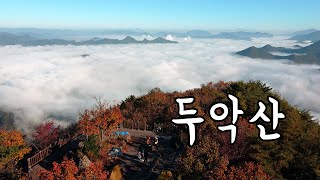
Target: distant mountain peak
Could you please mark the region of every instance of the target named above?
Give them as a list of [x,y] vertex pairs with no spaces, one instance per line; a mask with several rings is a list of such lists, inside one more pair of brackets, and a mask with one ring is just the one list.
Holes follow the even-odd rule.
[[294,36],[299,35],[304,35],[309,34],[313,32],[318,31],[317,29],[305,29],[307,30],[297,31],[291,34]]
[[178,43],[176,41],[172,41],[165,39],[161,37],[159,37],[155,39],[150,41],[150,42],[155,43]]
[[307,34],[297,35],[290,38],[290,40],[295,40],[300,42],[307,41],[316,42],[320,40],[320,31],[318,30],[319,31],[315,31]]
[[269,44],[266,45],[262,47],[265,48],[269,48],[274,47]]
[[[269,59],[286,59],[290,60],[295,63],[302,64],[320,64],[320,41],[318,41],[308,46],[292,49],[281,47],[274,47],[270,45],[266,45],[260,48],[255,47],[253,46],[238,52],[236,54],[252,58]],[[284,53],[290,53],[291,55],[284,56],[274,55],[270,53],[274,51],[276,51]]]
[[273,56],[270,52],[263,50],[263,49],[252,46],[244,50],[237,52],[236,54],[253,58],[272,59],[273,57]]
[[134,38],[130,36],[126,36],[123,40],[125,40],[136,41],[136,39],[134,39]]
[[94,41],[98,41],[103,39],[104,38],[94,37],[89,40]]

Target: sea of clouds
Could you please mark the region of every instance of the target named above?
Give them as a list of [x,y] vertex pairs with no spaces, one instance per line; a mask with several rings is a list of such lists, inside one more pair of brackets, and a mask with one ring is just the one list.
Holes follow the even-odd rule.
[[[276,46],[291,47],[297,44],[293,41],[285,40],[287,37],[259,38],[248,41],[241,41],[221,39],[196,39],[186,38],[180,39],[170,36],[170,40],[178,40],[179,44],[139,44],[117,45],[81,46],[40,46],[36,47],[6,46],[0,47],[0,109],[15,113],[17,127],[26,130],[35,124],[51,118],[56,118],[59,124],[65,124],[76,121],[80,111],[93,105],[95,96],[107,100],[120,102],[130,95],[141,95],[156,87],[160,88],[164,91],[181,91],[198,87],[203,83],[220,81],[253,80],[261,80],[270,85],[291,103],[305,109],[310,109],[316,118],[320,118],[320,67],[315,65],[292,65],[285,61],[263,60],[237,56],[233,53],[251,46],[262,46],[268,44]],[[83,53],[90,55],[82,58]]]

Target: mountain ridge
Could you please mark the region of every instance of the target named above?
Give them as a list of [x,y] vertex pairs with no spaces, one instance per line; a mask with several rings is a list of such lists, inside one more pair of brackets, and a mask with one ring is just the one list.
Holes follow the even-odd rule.
[[117,39],[101,38],[95,37],[88,40],[80,41],[71,40],[59,39],[38,39],[28,35],[20,35],[3,32],[1,33],[0,34],[0,45],[14,45],[31,46],[35,46],[56,45],[76,45],[74,46],[83,45],[93,45],[114,44],[137,44],[166,43],[176,43],[178,42],[174,41],[167,40],[163,38],[156,38],[152,40],[149,40],[145,39],[141,41],[139,41],[130,36],[128,36],[121,40]]
[[298,35],[292,36],[294,37],[289,38],[289,40],[295,40],[299,42],[310,41],[314,43],[315,42],[319,41],[320,39],[320,31],[318,31],[320,30],[316,31],[306,34]]
[[[252,58],[267,59],[287,59],[297,64],[320,64],[320,41],[318,41],[308,46],[295,49],[280,47],[274,47],[270,45],[266,45],[262,47],[258,48],[254,46],[248,48],[241,51],[236,52],[236,54]],[[290,53],[290,55],[283,56],[277,55],[273,55],[272,52]]]

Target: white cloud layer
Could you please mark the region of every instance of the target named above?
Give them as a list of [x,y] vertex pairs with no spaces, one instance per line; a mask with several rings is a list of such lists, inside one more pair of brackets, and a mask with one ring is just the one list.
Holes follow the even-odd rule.
[[[278,46],[291,47],[295,42],[276,37],[255,39],[251,41],[239,41],[219,39],[203,40],[194,39],[187,41],[180,39],[181,43],[175,44],[145,44],[86,46],[52,46],[32,47],[10,46],[0,47],[0,108],[14,112],[16,116],[16,126],[26,129],[31,125],[52,117],[59,119],[62,124],[68,121],[76,121],[79,111],[93,104],[93,96],[100,96],[104,99],[121,101],[131,94],[140,95],[155,87],[159,87],[165,91],[183,90],[198,87],[203,83],[222,80],[226,81],[243,80],[261,80],[269,84],[283,96],[287,98],[289,102],[302,108],[311,109],[316,118],[320,118],[320,67],[313,65],[289,65],[278,61],[258,60],[237,56],[232,53],[253,45],[260,46],[267,44]],[[88,58],[81,57],[82,54],[89,54]]]
[[174,41],[175,39],[175,37],[171,35],[168,35],[164,38],[167,40]]

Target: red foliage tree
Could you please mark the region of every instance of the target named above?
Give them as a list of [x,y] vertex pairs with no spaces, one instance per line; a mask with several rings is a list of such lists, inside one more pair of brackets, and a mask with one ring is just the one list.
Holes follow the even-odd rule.
[[240,167],[240,166],[237,167],[233,166],[230,168],[226,174],[226,178],[232,180],[239,180],[237,179],[246,180],[267,180],[272,179],[269,175],[264,172],[260,165],[256,164],[252,162],[245,162],[245,164],[244,165]]
[[48,121],[46,122],[41,124],[36,127],[35,130],[32,135],[34,142],[36,146],[42,149],[46,147],[52,143],[58,140],[58,135],[60,128],[59,126],[55,128],[54,121]]
[[38,175],[39,175],[39,178],[45,180],[63,179],[70,180],[75,180],[77,179],[78,169],[75,162],[72,159],[70,160],[65,157],[64,156],[63,162],[62,160],[61,164],[55,162],[53,163],[53,167],[51,171],[45,170],[41,170]]
[[[226,155],[230,161],[233,161],[242,158],[246,158],[250,143],[249,138],[255,136],[257,133],[256,126],[255,128],[254,124],[250,124],[246,118],[239,117],[238,121],[237,122],[237,134],[236,141],[234,144],[230,144],[230,133],[228,132],[222,132],[218,133],[218,137],[217,141],[220,145],[219,149],[220,153]],[[224,123],[219,123],[219,125],[225,125],[230,124],[232,123],[228,123],[222,122]],[[229,121],[231,121],[230,118]]]

